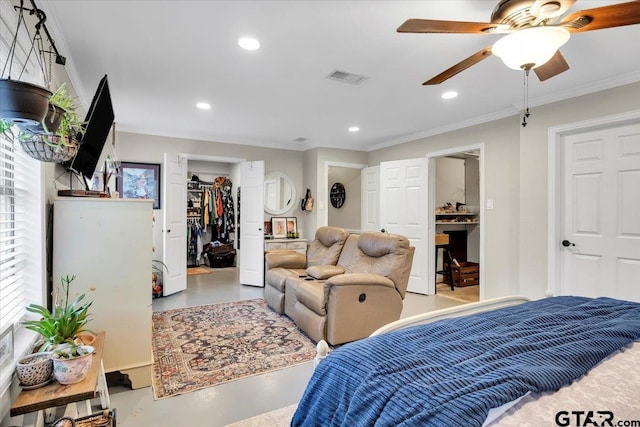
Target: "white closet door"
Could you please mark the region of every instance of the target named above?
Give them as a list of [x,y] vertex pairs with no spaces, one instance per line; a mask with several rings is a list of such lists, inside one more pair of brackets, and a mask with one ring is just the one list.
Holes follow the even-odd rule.
[[186,289],[186,250],[187,246],[186,237],[187,222],[185,205],[187,198],[186,194],[187,160],[175,154],[164,153],[163,194],[164,205],[163,212],[163,260],[168,270],[163,272],[163,295],[167,296]]
[[406,236],[415,248],[413,263],[407,291],[423,294],[428,294],[428,283],[427,252],[432,246],[427,244],[427,209],[428,205],[427,192],[427,158],[418,158],[380,163],[380,179],[381,183],[380,202],[380,226],[389,232]]
[[252,162],[242,162],[241,167],[240,219],[240,237],[239,278],[241,284],[264,287],[264,216],[263,212],[264,176],[264,161],[254,161]]
[[361,231],[380,231],[379,219],[380,199],[380,166],[372,166],[374,167],[363,168],[361,172]]

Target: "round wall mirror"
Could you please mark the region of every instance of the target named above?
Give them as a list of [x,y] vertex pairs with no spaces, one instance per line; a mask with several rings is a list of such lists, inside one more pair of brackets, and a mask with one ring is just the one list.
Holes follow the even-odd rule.
[[292,208],[296,200],[296,194],[295,187],[289,177],[279,172],[272,172],[265,175],[264,182],[264,210],[273,215],[280,215],[286,212]]

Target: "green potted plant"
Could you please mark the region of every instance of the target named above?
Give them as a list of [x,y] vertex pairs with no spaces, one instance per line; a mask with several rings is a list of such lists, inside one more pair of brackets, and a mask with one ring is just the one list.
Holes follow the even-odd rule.
[[85,327],[89,320],[89,312],[92,302],[83,302],[86,294],[82,294],[72,301],[69,301],[70,284],[77,276],[66,276],[61,278],[60,289],[53,307],[51,311],[41,305],[31,304],[27,307],[27,311],[37,314],[42,317],[38,320],[27,320],[22,322],[27,328],[39,334],[44,341],[38,351],[52,350],[53,372],[55,378],[62,384],[71,384],[82,380],[90,368],[92,358],[90,357],[94,350],[90,345],[82,345],[82,341],[78,342],[79,336],[88,331]]
[[75,275],[70,277],[68,276],[61,278],[60,288],[61,292],[57,296],[56,301],[51,312],[45,307],[35,304],[30,304],[26,309],[30,312],[37,314],[42,317],[38,320],[27,320],[22,322],[27,328],[39,334],[44,341],[40,347],[39,351],[51,350],[57,346],[64,343],[71,345],[75,345],[74,339],[82,332],[87,331],[85,326],[90,319],[88,311],[93,302],[83,302],[85,294],[81,295],[69,303],[70,284],[75,279]]

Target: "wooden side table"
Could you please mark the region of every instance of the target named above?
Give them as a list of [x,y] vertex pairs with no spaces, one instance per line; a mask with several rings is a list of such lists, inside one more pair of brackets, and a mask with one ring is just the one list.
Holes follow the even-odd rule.
[[92,345],[95,349],[91,367],[85,379],[75,384],[63,385],[54,380],[50,385],[31,390],[22,390],[13,403],[10,410],[11,417],[38,411],[35,426],[43,426],[45,421],[50,422],[55,416],[55,407],[66,405],[65,416],[77,418],[77,410],[76,403],[85,400],[87,407],[87,413],[91,413],[90,399],[95,398],[99,394],[102,409],[109,409],[110,401],[102,360],[105,338],[105,332],[100,332]]

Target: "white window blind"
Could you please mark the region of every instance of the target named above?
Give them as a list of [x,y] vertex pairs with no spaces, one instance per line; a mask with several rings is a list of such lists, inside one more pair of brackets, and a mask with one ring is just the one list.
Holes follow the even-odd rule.
[[[19,146],[18,141],[12,142],[4,135],[0,135],[0,333],[13,326],[15,330],[25,312],[25,306],[31,302],[42,304],[45,292],[44,279],[45,248],[43,167],[41,163],[27,156]],[[13,71],[22,70],[28,56],[27,65],[21,75],[14,74],[12,78],[42,85],[44,79],[35,54],[28,55],[32,42],[23,24],[18,33],[17,45],[13,59]],[[11,2],[0,1],[0,64],[4,65],[9,56],[9,48],[14,38],[18,20],[18,15]]]
[[25,202],[24,174],[21,173],[20,156],[10,140],[1,135],[0,140],[0,331],[3,331],[17,323],[23,315],[25,306],[24,281],[25,256],[27,251],[25,244],[24,234],[27,228],[26,219],[24,213],[26,209]]
[[[46,287],[45,224],[45,188],[44,181],[45,171],[44,164],[27,156],[19,146],[18,141],[13,142],[0,134],[0,335],[13,329],[13,361],[5,359],[7,348],[3,348],[2,368],[0,372],[0,420],[8,413],[11,400],[8,390],[11,383],[14,363],[32,349],[35,334],[21,327],[19,322],[25,315],[28,303],[45,304]],[[0,0],[0,64],[5,64],[18,19],[12,2]],[[30,45],[29,38],[24,33],[18,38],[16,54],[13,58],[14,70],[20,70],[25,62]],[[35,58],[31,55],[24,73],[20,76],[20,80],[42,85],[43,79],[41,71]],[[18,79],[18,75],[12,75],[13,79]]]

